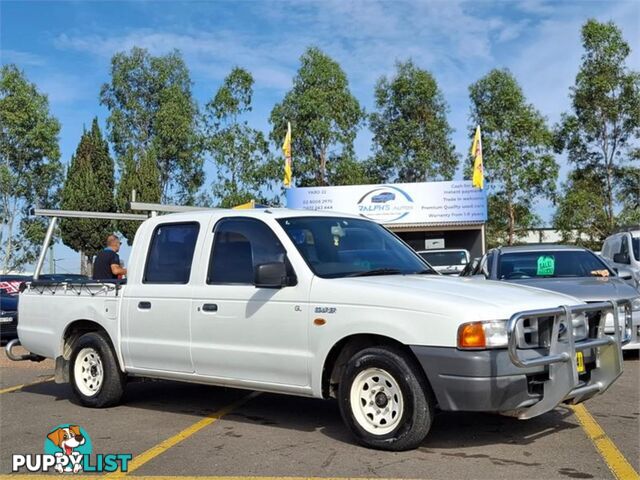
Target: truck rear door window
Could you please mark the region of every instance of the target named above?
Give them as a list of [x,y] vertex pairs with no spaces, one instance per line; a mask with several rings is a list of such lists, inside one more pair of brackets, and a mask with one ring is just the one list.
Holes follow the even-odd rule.
[[189,282],[190,274],[196,242],[198,237],[199,229],[199,223],[178,223],[174,224],[163,224],[156,227],[152,237],[144,273],[143,283],[160,284],[185,284]]

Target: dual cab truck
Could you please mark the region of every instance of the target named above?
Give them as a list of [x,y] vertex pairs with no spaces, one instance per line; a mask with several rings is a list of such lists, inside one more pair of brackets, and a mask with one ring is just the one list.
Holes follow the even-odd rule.
[[[69,381],[83,406],[104,407],[119,403],[129,377],[151,377],[337,400],[343,419],[357,440],[369,447],[400,451],[418,446],[430,430],[435,410],[496,412],[526,419],[545,413],[563,402],[578,403],[606,390],[622,372],[622,326],[629,314],[628,306],[611,301],[584,305],[575,298],[534,288],[440,276],[409,247],[379,224],[361,218],[317,212],[270,209],[253,211],[209,210],[154,217],[142,222],[132,246],[127,284],[32,282],[24,285],[19,304],[19,340],[7,345],[8,356],[18,359],[11,349],[20,342],[30,353],[28,359],[54,358],[57,382]],[[606,317],[614,317],[615,335],[604,335]]]

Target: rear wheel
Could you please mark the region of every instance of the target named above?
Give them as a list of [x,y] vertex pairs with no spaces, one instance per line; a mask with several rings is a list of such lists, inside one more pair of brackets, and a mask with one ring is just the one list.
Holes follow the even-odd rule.
[[417,448],[430,430],[433,419],[434,409],[433,394],[423,375],[408,356],[399,349],[388,347],[371,347],[358,352],[347,362],[339,387],[339,404],[343,419],[358,441],[368,447],[396,451]]
[[124,390],[125,378],[119,367],[113,348],[104,334],[97,332],[91,332],[83,335],[76,341],[73,347],[70,362],[70,379],[74,392],[81,403],[86,406],[100,408],[115,405],[120,401]]

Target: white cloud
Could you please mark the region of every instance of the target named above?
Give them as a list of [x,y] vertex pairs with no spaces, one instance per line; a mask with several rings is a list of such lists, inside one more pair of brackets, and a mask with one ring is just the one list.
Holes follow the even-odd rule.
[[517,56],[512,60],[510,67],[523,86],[529,100],[553,122],[558,121],[561,113],[568,110],[570,106],[569,92],[579,68],[583,51],[580,35],[582,26],[588,18],[594,17],[600,21],[613,20],[623,31],[624,36],[634,50],[628,61],[629,67],[638,70],[640,66],[638,46],[633,40],[639,38],[640,30],[637,20],[640,9],[638,4],[626,3],[612,4],[612,8],[598,13],[592,12],[575,15],[575,11],[560,11],[554,16],[539,23],[535,30],[535,36],[517,52]]
[[231,66],[239,65],[250,69],[260,86],[283,89],[290,85],[292,72],[278,61],[278,52],[283,49],[273,46],[267,48],[253,47],[250,42],[243,42],[240,36],[231,32],[219,31],[215,32],[197,31],[186,33],[160,32],[145,29],[132,32],[123,36],[111,37],[95,35],[87,37],[63,34],[55,39],[56,48],[66,49],[89,53],[98,57],[109,58],[117,52],[128,50],[135,46],[142,47],[157,55],[169,52],[175,49],[180,50],[194,73],[209,78],[219,79],[228,73]]
[[7,49],[0,49],[0,60],[4,63],[14,63],[18,65],[18,67],[33,66],[42,66],[46,64],[46,59],[39,55],[30,52]]
[[39,90],[47,95],[51,105],[56,106],[72,104],[77,101],[89,99],[97,99],[96,86],[88,82],[86,78],[70,73],[56,73],[39,73],[32,78],[37,85]]
[[137,45],[157,54],[177,48],[182,52],[195,74],[217,79],[228,72],[229,66],[237,64],[247,67],[254,73],[257,86],[280,89],[288,89],[300,54],[308,45],[317,45],[339,61],[350,75],[350,79],[358,84],[371,86],[380,75],[390,72],[396,59],[412,58],[421,66],[435,70],[458,71],[466,61],[492,61],[491,35],[513,38],[517,33],[512,26],[493,18],[481,22],[466,10],[461,2],[398,2],[370,1],[350,2],[331,1],[319,3],[279,2],[264,4],[243,3],[261,24],[233,30],[199,28],[169,29],[165,25],[155,29],[139,29],[116,35],[104,34],[62,33],[54,41],[56,48],[84,52],[104,58]]

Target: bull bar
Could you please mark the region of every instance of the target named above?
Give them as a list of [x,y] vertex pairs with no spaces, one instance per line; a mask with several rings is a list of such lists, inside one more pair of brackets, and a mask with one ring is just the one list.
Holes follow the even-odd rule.
[[[507,324],[508,351],[511,362],[518,367],[525,369],[535,367],[548,366],[548,380],[543,381],[543,394],[540,401],[529,407],[523,408],[513,413],[520,419],[532,418],[553,409],[562,402],[573,404],[580,403],[595,395],[603,392],[621,375],[623,368],[623,360],[621,346],[631,339],[631,301],[623,301],[611,301],[518,312],[511,317]],[[545,317],[552,317],[552,325],[547,354],[533,359],[523,359],[518,355],[518,329],[523,328],[522,322],[526,319],[539,319]],[[587,335],[586,339],[578,341],[574,340],[574,316],[600,311],[600,316],[594,336]],[[595,354],[595,367],[591,370],[588,381],[580,380],[576,361],[576,353],[592,349]],[[613,315],[615,333],[611,336],[604,333],[606,317],[609,312]],[[624,308],[625,323],[624,336],[621,335],[619,313],[620,306]],[[566,326],[566,335],[560,339],[560,324]]]

